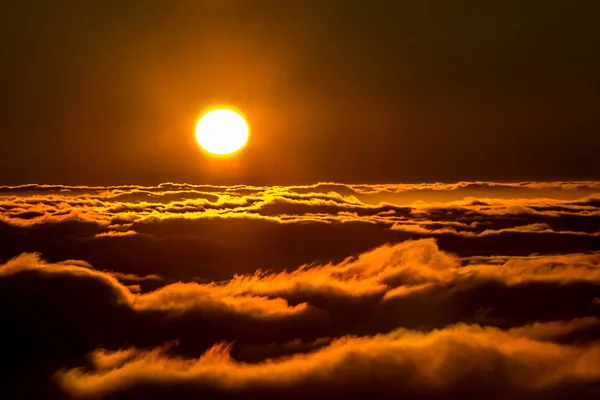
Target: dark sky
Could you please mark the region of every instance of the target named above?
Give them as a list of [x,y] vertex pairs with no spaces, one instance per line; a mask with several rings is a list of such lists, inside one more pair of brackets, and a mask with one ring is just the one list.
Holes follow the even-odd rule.
[[[563,1],[514,1],[202,0],[193,1],[153,0],[5,1],[0,12],[1,62],[0,67],[0,184],[41,183],[90,184],[155,184],[160,182],[286,184],[322,181],[367,182],[401,182],[473,180],[600,179],[600,30],[600,2],[595,0]],[[226,160],[209,159],[196,146],[193,129],[200,112],[217,104],[242,109],[251,126],[251,143],[237,158]]]

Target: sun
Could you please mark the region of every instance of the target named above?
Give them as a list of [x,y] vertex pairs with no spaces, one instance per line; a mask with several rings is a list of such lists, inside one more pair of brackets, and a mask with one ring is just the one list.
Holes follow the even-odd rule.
[[242,149],[247,142],[249,137],[249,131],[247,123],[242,116],[232,110],[224,109],[217,109],[206,113],[198,122],[196,126],[196,139],[199,145],[206,151],[215,155],[229,155],[237,152]]

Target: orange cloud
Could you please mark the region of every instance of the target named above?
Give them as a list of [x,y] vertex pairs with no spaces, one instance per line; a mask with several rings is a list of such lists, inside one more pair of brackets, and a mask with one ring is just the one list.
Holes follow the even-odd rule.
[[600,344],[594,343],[583,346],[562,345],[536,340],[522,334],[526,330],[531,337],[549,328],[540,324],[517,331],[505,331],[473,325],[457,325],[424,334],[401,329],[387,334],[368,337],[344,337],[312,352],[252,364],[236,361],[229,356],[230,345],[217,344],[198,358],[186,359],[169,356],[164,347],[148,351],[126,350],[109,353],[100,349],[91,356],[95,359],[95,370],[74,369],[58,371],[57,377],[62,387],[74,398],[119,398],[135,395],[152,397],[153,390],[160,392],[167,388],[173,392],[231,398],[250,396],[270,398],[311,394],[312,398],[351,397],[369,394],[376,396],[428,396],[449,398],[453,396],[503,396],[508,397],[547,396],[565,389],[584,389],[600,379]]
[[[3,309],[3,339],[19,350],[35,344],[37,352],[16,351],[1,361],[12,368],[12,374],[20,374],[18,365],[44,364],[46,377],[58,370],[57,380],[71,397],[88,399],[95,396],[145,398],[174,390],[182,396],[258,396],[324,393],[343,397],[373,393],[384,397],[413,394],[442,397],[464,396],[472,392],[484,398],[502,386],[504,397],[550,394],[567,388],[581,390],[599,378],[598,349],[595,338],[600,329],[595,302],[600,295],[600,253],[585,253],[515,257],[483,257],[464,259],[440,249],[434,239],[384,245],[337,263],[312,264],[279,273],[261,272],[250,275],[238,275],[221,282],[171,282],[160,277],[98,271],[85,261],[44,262],[37,254],[24,254],[0,265],[0,305]],[[91,352],[92,369],[62,369],[64,353],[75,358],[67,365],[81,365],[87,352]],[[232,346],[212,345],[223,340],[236,343]]]

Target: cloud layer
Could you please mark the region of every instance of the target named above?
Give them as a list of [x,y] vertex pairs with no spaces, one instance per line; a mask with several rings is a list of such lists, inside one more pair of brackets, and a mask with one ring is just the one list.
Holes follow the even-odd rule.
[[231,187],[167,184],[156,187],[121,186],[117,187],[79,187],[30,185],[0,188],[0,240],[6,244],[0,251],[0,259],[5,260],[24,252],[39,252],[51,260],[84,259],[98,268],[137,274],[154,274],[177,280],[201,279],[216,280],[227,279],[236,273],[251,273],[259,268],[279,271],[314,262],[335,262],[386,243],[429,237],[436,238],[442,249],[464,256],[497,255],[525,256],[530,254],[565,253],[600,250],[600,185],[596,182],[500,183],[482,182],[464,182],[455,184],[391,185],[348,185],[327,183],[310,186],[272,187],[235,186]]
[[28,186],[0,188],[2,259],[0,274],[1,377],[0,394],[4,398],[108,399],[217,398],[362,398],[373,395],[383,398],[594,398],[600,395],[600,314],[600,185],[594,182],[500,184],[480,182],[445,185],[357,185],[325,184],[291,187],[217,187],[167,184],[156,187],[100,187]]

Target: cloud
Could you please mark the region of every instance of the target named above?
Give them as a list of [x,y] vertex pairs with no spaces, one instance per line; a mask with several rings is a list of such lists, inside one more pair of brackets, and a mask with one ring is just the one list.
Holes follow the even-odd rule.
[[449,398],[462,397],[511,398],[594,397],[596,385],[600,308],[600,205],[596,182],[515,183],[465,182],[454,184],[404,185],[351,185],[328,183],[305,186],[268,187],[167,184],[156,186],[73,187],[32,185],[0,188],[0,309],[0,352],[0,398],[87,398],[104,393],[107,398],[253,398],[322,396],[349,398],[376,394],[381,398]]
[[138,233],[132,230],[128,230],[126,231],[114,231],[102,232],[95,235],[95,237],[119,237],[131,235],[135,235]]
[[[0,259],[5,260],[24,252],[40,252],[52,260],[85,258],[98,268],[141,275],[156,274],[171,279],[225,280],[234,273],[250,273],[258,269],[278,271],[313,262],[337,262],[385,243],[430,237],[436,238],[442,249],[464,256],[499,254],[525,256],[532,253],[547,254],[557,252],[568,253],[599,250],[600,205],[596,182],[527,182],[521,183],[462,182],[454,184],[397,185],[348,185],[336,183],[279,187],[186,185],[169,183],[152,187],[133,186],[81,187],[32,185],[0,188],[0,238],[6,245],[0,249]],[[262,251],[277,246],[277,251]]]
[[[439,250],[434,240],[429,239],[384,246],[334,264],[304,266],[289,272],[240,275],[221,283],[165,282],[155,276],[139,277],[96,270],[86,262],[74,261],[47,263],[34,254],[24,254],[0,266],[0,305],[4,309],[2,343],[20,351],[8,352],[2,363],[12,371],[3,378],[10,379],[26,371],[31,364],[40,365],[39,376],[46,376],[67,365],[81,364],[86,354],[104,346],[116,348],[134,344],[136,357],[115,358],[132,360],[159,352],[170,371],[172,357],[194,357],[222,340],[235,342],[241,357],[260,362],[269,357],[297,356],[312,350],[321,351],[348,334],[357,337],[382,334],[403,327],[417,333],[435,332],[457,323],[477,323],[487,328],[495,327],[511,335],[544,342],[562,340],[588,343],[598,330],[596,298],[600,295],[600,253],[506,259],[503,264],[487,263],[485,258],[470,261],[467,265],[457,256]],[[131,284],[151,281],[156,286],[141,292]],[[168,351],[148,350],[174,341],[179,344]],[[530,321],[541,321],[536,325],[526,326]],[[179,374],[176,368],[168,374]]]
[[299,354],[258,363],[242,363],[231,358],[228,344],[217,344],[196,359],[170,357],[164,347],[146,351],[130,349],[111,353],[101,350],[93,353],[94,367],[90,372],[81,369],[61,370],[57,376],[62,387],[74,398],[162,398],[168,390],[183,399],[204,396],[215,398],[279,398],[283,397],[298,398],[309,395],[313,398],[361,398],[367,395],[379,398],[482,398],[531,398],[535,396],[551,398],[568,389],[572,393],[592,395],[599,392],[589,386],[600,380],[600,348],[597,343],[578,347],[534,340],[522,334],[524,330],[545,330],[546,326],[530,326],[518,332],[464,325],[456,325],[425,334],[401,329],[388,334],[369,337],[345,337],[307,354]]

